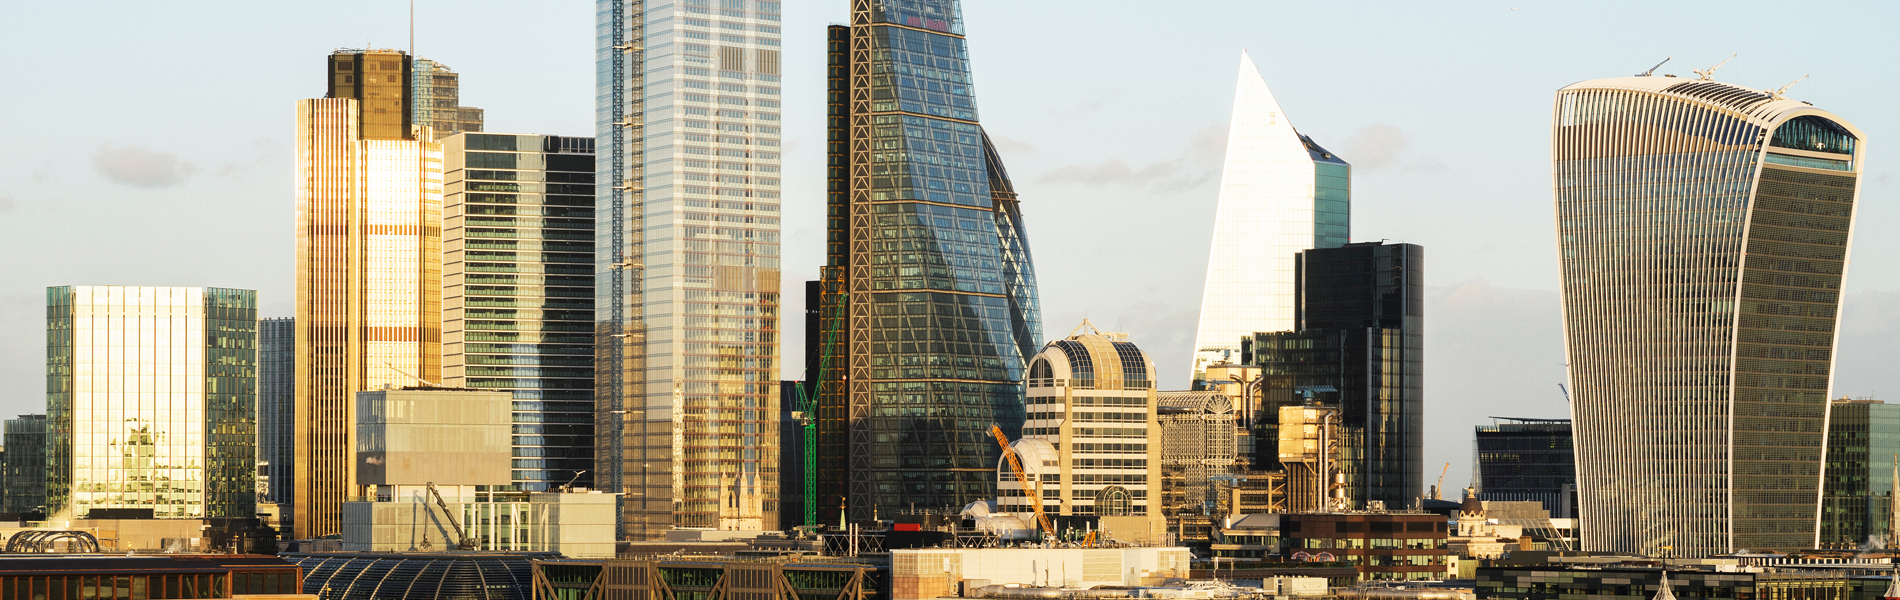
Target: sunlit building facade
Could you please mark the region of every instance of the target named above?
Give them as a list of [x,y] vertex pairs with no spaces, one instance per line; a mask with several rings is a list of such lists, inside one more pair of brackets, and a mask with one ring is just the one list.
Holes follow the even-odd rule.
[[100,509],[150,510],[153,518],[209,519],[253,517],[255,510],[255,423],[257,339],[256,291],[190,287],[71,286],[48,288],[46,462],[47,512],[80,519]]
[[359,391],[441,380],[440,343],[442,153],[427,129],[409,126],[409,60],[397,51],[339,51],[328,59],[332,97],[297,102],[296,401],[296,439],[293,500],[295,537],[305,539],[338,533],[341,502],[356,492],[350,467],[354,423],[350,396]]
[[1148,355],[1121,333],[1104,333],[1086,321],[1065,339],[1050,342],[1030,362],[1027,384],[1026,417],[1018,446],[1040,442],[1055,464],[1038,464],[1032,460],[1022,465],[1030,475],[1030,485],[1017,480],[1011,467],[999,460],[997,502],[1003,512],[1031,512],[1031,502],[1039,498],[1047,514],[1110,517],[1143,517],[1150,523],[1141,529],[1157,534],[1164,528],[1161,506],[1161,428],[1157,418],[1155,367]]
[[626,537],[655,539],[674,526],[757,530],[777,523],[780,249],[780,1],[692,0],[661,4],[635,0],[597,0],[596,362],[596,484],[624,495],[621,515]]
[[1208,365],[1224,361],[1239,362],[1241,339],[1257,332],[1295,329],[1295,254],[1306,249],[1336,247],[1348,242],[1350,231],[1350,165],[1295,130],[1248,55],[1243,51],[1229,131],[1191,372],[1198,378]]
[[1015,438],[1024,417],[1024,366],[1040,347],[1041,328],[1034,274],[1018,200],[1001,159],[978,121],[959,3],[955,0],[852,0],[849,24],[829,27],[827,257],[819,288],[822,330],[805,336],[831,368],[818,385],[818,514],[835,515],[844,507],[852,519],[869,519],[878,508],[952,509],[989,496],[993,483],[991,472],[1001,451],[986,431],[994,422]]
[[443,376],[446,386],[512,392],[512,484],[517,491],[543,491],[563,485],[592,488],[594,273],[594,138],[464,132],[444,138]]
[[1838,116],[1780,94],[1719,82],[1656,75],[1584,81],[1557,91],[1553,117],[1553,182],[1561,256],[1565,330],[1584,550],[1698,556],[1741,550],[1766,551],[1812,548],[1817,542],[1825,438],[1840,296],[1858,190],[1864,134]]

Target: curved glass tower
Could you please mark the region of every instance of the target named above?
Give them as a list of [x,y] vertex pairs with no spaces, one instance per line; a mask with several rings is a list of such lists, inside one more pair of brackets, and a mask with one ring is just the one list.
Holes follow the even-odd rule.
[[818,506],[821,519],[830,522],[844,505],[852,518],[870,518],[875,510],[957,507],[992,496],[998,447],[985,431],[995,422],[1014,437],[1024,420],[1023,364],[1038,350],[1041,331],[1033,271],[1018,201],[998,155],[978,122],[957,0],[851,0],[851,25],[830,28],[828,258],[819,292],[817,328],[806,333],[824,373],[819,378]]
[[1840,290],[1848,254],[1864,138],[1853,126],[1830,113],[1779,95],[1720,82],[1662,77],[1630,77],[1579,82],[1557,92],[1554,114],[1553,181],[1561,250],[1566,345],[1574,422],[1584,550],[1701,556],[1732,551],[1814,548]]
[[1223,361],[1240,362],[1240,339],[1256,332],[1294,330],[1295,254],[1306,249],[1339,247],[1349,240],[1350,166],[1294,129],[1248,55],[1243,51],[1231,120],[1191,372],[1197,376],[1210,364]]

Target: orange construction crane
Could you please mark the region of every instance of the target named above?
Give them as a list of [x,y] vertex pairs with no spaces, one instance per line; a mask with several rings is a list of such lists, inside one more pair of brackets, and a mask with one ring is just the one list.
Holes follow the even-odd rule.
[[1024,489],[1024,495],[1029,498],[1042,531],[1049,534],[1053,534],[1054,530],[1043,510],[1039,480],[1032,490],[1027,475],[1017,455],[1010,446],[1009,441],[999,426],[993,424],[989,431],[997,441],[1002,450],[1003,455],[1010,465],[1019,483]]

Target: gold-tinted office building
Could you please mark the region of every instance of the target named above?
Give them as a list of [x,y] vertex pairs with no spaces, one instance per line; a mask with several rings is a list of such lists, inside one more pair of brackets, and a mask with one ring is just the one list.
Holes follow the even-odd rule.
[[328,78],[331,97],[297,102],[297,301],[294,532],[299,539],[339,533],[341,503],[356,491],[352,473],[355,392],[440,379],[440,328],[442,153],[427,127],[411,127],[407,55],[393,51],[340,51],[330,57]]
[[254,517],[257,327],[255,290],[188,287],[72,286],[48,288],[47,325],[46,511],[56,519],[85,518],[96,511],[150,511],[149,518],[202,519]]

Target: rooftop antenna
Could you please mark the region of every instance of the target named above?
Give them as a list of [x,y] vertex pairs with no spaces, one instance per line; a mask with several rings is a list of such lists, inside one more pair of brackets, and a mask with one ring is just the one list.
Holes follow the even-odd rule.
[[1656,70],[1673,58],[1674,57],[1666,57],[1664,60],[1658,63],[1650,69],[1642,73],[1638,74],[1638,76],[1647,77],[1652,76]]
[[1698,75],[1698,81],[1713,81],[1712,77],[1715,71],[1737,56],[1739,53],[1734,53],[1728,58],[1715,65],[1704,70],[1694,70],[1693,72]]
[[412,59],[415,55],[414,48],[414,23],[415,5],[414,0],[410,0],[409,7],[409,55]]
[[1809,74],[1804,74],[1802,77],[1790,83],[1770,92],[1771,97],[1775,100],[1779,100],[1784,99],[1784,95],[1787,90],[1810,76]]

